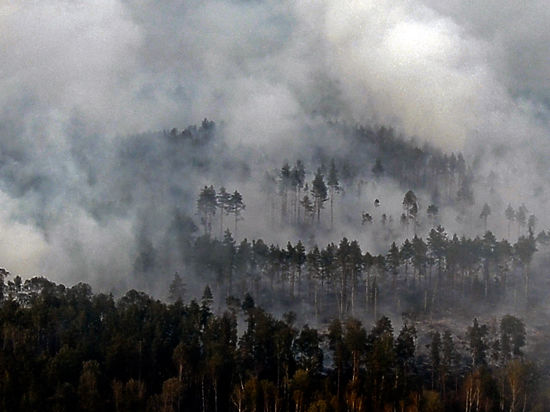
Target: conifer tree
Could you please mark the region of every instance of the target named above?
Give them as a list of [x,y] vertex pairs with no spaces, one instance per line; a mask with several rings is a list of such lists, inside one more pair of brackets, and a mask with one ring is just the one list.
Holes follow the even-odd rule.
[[223,223],[223,219],[224,215],[229,213],[231,202],[231,194],[226,191],[225,187],[222,186],[219,191],[216,197],[217,201],[217,205],[219,209],[220,213],[220,239],[223,235],[224,229]]
[[331,219],[331,224],[330,228],[333,229],[333,205],[336,192],[337,194],[340,190],[340,187],[338,177],[338,173],[335,164],[334,159],[332,159],[330,165],[329,173],[328,175],[327,184],[330,190],[330,197]]
[[508,204],[508,206],[505,211],[505,216],[508,221],[508,240],[510,237],[510,227],[513,220],[514,222],[516,215],[516,214],[514,210],[511,205],[512,204]]
[[237,235],[237,224],[238,220],[241,220],[241,213],[245,208],[245,204],[244,204],[242,195],[238,191],[234,191],[230,198],[229,203],[228,209],[229,213],[234,215],[234,225],[235,238]]
[[217,203],[216,192],[213,186],[204,186],[199,195],[197,203],[197,207],[201,222],[203,226],[204,230],[204,234],[210,236],[212,227],[212,220],[218,206]]
[[490,214],[491,214],[491,210],[490,206],[486,203],[485,203],[480,214],[480,219],[484,220],[483,221],[484,227],[484,231],[488,230],[487,229],[487,219]]
[[318,168],[313,181],[312,184],[311,194],[314,199],[314,207],[317,217],[317,223],[320,224],[320,213],[324,203],[328,200],[327,197],[328,192],[327,187],[324,181],[324,177],[320,167]]

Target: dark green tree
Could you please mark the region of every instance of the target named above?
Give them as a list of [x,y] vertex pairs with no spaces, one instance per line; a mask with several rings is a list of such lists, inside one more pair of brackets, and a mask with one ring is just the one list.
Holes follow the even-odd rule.
[[313,181],[312,186],[311,193],[314,200],[314,207],[317,217],[317,221],[319,225],[320,222],[320,213],[324,203],[329,199],[327,198],[328,192],[327,187],[324,181],[324,177],[320,167],[318,168]]
[[330,196],[331,218],[331,224],[330,228],[333,229],[333,207],[335,195],[341,190],[338,177],[338,173],[335,164],[334,159],[331,159],[330,167],[327,180],[327,184],[329,188],[330,192]]
[[212,227],[212,220],[218,206],[217,201],[216,192],[213,186],[204,186],[199,195],[197,203],[198,214],[199,214],[201,223],[204,229],[204,234],[210,236]]

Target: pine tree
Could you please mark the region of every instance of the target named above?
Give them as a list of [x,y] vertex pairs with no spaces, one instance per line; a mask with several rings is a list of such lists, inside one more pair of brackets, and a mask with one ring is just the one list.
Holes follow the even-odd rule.
[[219,190],[216,198],[217,200],[217,205],[219,209],[220,213],[220,239],[223,235],[224,230],[223,223],[223,216],[229,213],[231,200],[231,194],[226,191],[225,187],[222,186]]
[[337,194],[340,190],[337,170],[335,164],[334,159],[331,160],[331,162],[327,182],[327,184],[330,190],[330,196],[331,218],[331,224],[330,228],[333,229],[333,205],[336,192]]
[[441,334],[437,331],[432,334],[432,340],[430,346],[431,373],[432,375],[432,389],[434,389],[434,384],[437,378],[439,378],[439,374],[441,365]]
[[527,221],[527,216],[528,210],[525,206],[523,203],[518,209],[515,216],[518,224],[518,239],[521,233],[521,228],[522,228],[526,225]]
[[405,211],[407,219],[413,221],[414,231],[416,234],[416,220],[418,212],[418,207],[417,198],[413,191],[409,190],[405,195],[403,201],[403,208]]
[[315,210],[314,205],[311,201],[308,195],[306,194],[300,202],[300,204],[302,207],[304,211],[304,223],[312,223],[314,219],[315,215]]
[[472,358],[472,364],[473,368],[475,368],[486,364],[486,352],[488,348],[486,340],[488,329],[486,325],[479,325],[477,318],[474,318],[473,326],[468,328],[467,335],[469,347]]
[[320,221],[320,212],[323,207],[323,203],[327,201],[327,196],[328,192],[327,187],[324,181],[324,177],[322,173],[321,168],[318,168],[313,181],[312,184],[311,194],[314,199],[314,207],[317,217],[317,221],[319,225]]
[[505,216],[508,221],[508,240],[510,237],[510,227],[513,220],[514,222],[516,215],[516,214],[514,210],[511,205],[512,204],[509,204],[505,211]]
[[393,242],[387,255],[386,262],[389,270],[392,275],[392,288],[395,288],[396,283],[396,279],[399,271],[399,267],[401,263],[401,256],[398,248],[395,242]]
[[201,222],[203,226],[204,230],[204,234],[210,236],[212,227],[212,220],[218,206],[217,201],[216,192],[213,186],[204,186],[199,195],[197,203],[197,207]]
[[242,196],[238,191],[234,191],[230,198],[229,203],[228,209],[229,213],[234,214],[234,221],[235,227],[234,225],[235,238],[237,235],[237,224],[238,220],[241,220],[241,212],[245,209],[245,205]]
[[186,290],[185,285],[180,275],[176,272],[172,281],[169,287],[169,299],[171,302],[175,302],[179,300],[182,301],[185,295]]
[[281,222],[287,222],[288,218],[288,190],[291,185],[291,170],[288,162],[285,162],[279,173],[279,193],[281,196]]
[[480,219],[482,219],[484,224],[484,231],[488,230],[487,229],[487,219],[491,212],[490,206],[486,203],[485,203],[482,210],[480,214]]

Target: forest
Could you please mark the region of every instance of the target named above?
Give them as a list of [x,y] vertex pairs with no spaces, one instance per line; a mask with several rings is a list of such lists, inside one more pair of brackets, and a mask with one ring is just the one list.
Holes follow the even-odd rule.
[[[550,232],[537,229],[538,219],[522,202],[517,208],[498,200],[496,176],[482,177],[462,154],[447,154],[397,135],[390,129],[333,125],[353,147],[365,148],[357,155],[320,146],[308,160],[257,163],[229,157],[216,123],[205,119],[200,126],[130,137],[119,154],[122,169],[133,170],[137,152],[149,166],[159,156],[180,169],[210,178],[175,196],[186,205],[175,210],[160,241],[141,230],[131,273],[136,284],[155,285],[152,295],[136,289],[93,292],[88,283],[65,286],[40,275],[25,279],[2,268],[0,285],[1,349],[0,409],[10,411],[252,411],[467,411],[544,411],[548,403],[549,337],[545,331],[550,317],[545,308],[548,279],[543,275],[548,259]],[[162,174],[153,167],[147,180],[128,172],[135,183],[163,187]],[[119,188],[128,191],[116,214],[133,203],[132,185]],[[108,197],[91,206],[90,212],[103,216]],[[151,155],[166,143],[169,151]],[[220,175],[218,161],[224,164],[225,173]],[[266,237],[246,237],[261,231]]]
[[519,2],[435,0],[95,0],[0,1],[0,412],[72,411],[138,412],[550,412],[550,65],[550,7],[542,0]]
[[398,329],[386,315],[379,318],[370,326],[349,315],[342,321],[336,318],[321,328],[297,325],[295,312],[290,311],[277,318],[257,305],[249,293],[241,299],[229,295],[222,311],[214,310],[212,291],[206,286],[201,299],[184,304],[180,297],[181,285],[176,276],[170,288],[173,303],[167,304],[133,289],[117,300],[111,295],[93,293],[89,285],[80,283],[69,288],[38,277],[22,282],[17,278],[3,287],[0,314],[2,325],[0,360],[4,370],[0,384],[0,404],[2,410],[43,411],[137,411],[380,411],[392,410],[403,411],[527,411],[546,410],[548,379],[524,351],[529,344],[524,322],[515,316],[506,315],[490,324],[480,323],[477,318],[456,334],[443,325],[434,323],[427,329],[416,329],[414,320],[404,321]]

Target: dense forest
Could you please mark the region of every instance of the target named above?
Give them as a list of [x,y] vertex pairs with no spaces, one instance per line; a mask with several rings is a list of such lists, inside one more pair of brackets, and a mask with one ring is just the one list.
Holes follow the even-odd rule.
[[0,360],[3,369],[0,384],[0,403],[2,410],[43,411],[137,411],[364,411],[437,411],[450,410],[481,411],[528,411],[545,410],[547,378],[524,351],[527,342],[525,323],[517,317],[506,315],[490,324],[484,324],[475,319],[456,335],[443,325],[433,324],[419,330],[411,319],[395,330],[389,317],[382,316],[370,327],[354,317],[333,320],[321,329],[296,325],[296,314],[288,312],[277,318],[258,306],[248,293],[239,299],[229,295],[222,312],[214,314],[212,291],[207,286],[201,299],[184,304],[178,295],[180,285],[176,280],[171,286],[172,304],[166,304],[134,290],[115,300],[112,295],[93,294],[89,285],[80,284],[67,288],[40,277],[23,282],[18,278],[4,286],[0,317],[2,324]]
[[[392,129],[326,124],[327,132],[339,137],[338,147],[331,139],[302,152],[295,160],[268,158],[251,149],[235,155],[223,139],[223,127],[205,119],[199,127],[130,136],[114,153],[114,164],[126,178],[112,181],[102,179],[113,171],[99,171],[90,166],[88,177],[103,195],[83,202],[89,214],[106,224],[141,205],[127,283],[137,285],[128,292],[111,280],[109,292],[93,293],[87,282],[68,287],[39,276],[27,278],[1,271],[0,404],[1,410],[224,411],[489,411],[545,411],[550,362],[546,325],[550,317],[545,305],[548,280],[544,275],[550,235],[524,203],[512,206],[501,197],[499,179],[493,174],[484,177],[462,154],[447,154],[394,133]],[[186,176],[186,181],[174,180],[172,175]]]

